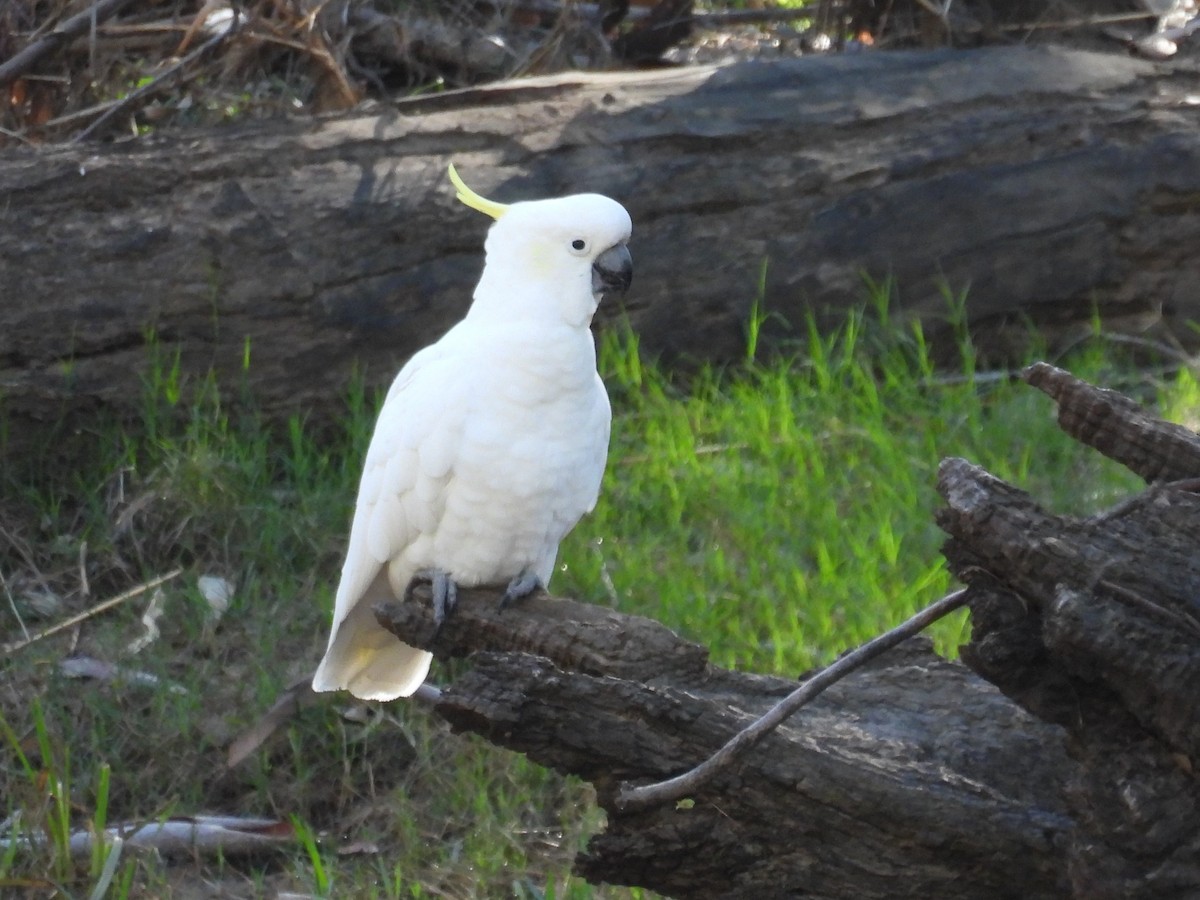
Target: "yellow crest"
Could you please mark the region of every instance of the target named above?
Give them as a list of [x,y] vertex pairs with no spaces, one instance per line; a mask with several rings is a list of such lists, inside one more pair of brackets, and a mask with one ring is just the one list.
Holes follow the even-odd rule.
[[498,219],[508,210],[508,205],[489,200],[479,195],[466,185],[456,171],[455,166],[451,163],[448,170],[449,178],[456,190],[458,199],[467,206],[489,216],[494,219]]

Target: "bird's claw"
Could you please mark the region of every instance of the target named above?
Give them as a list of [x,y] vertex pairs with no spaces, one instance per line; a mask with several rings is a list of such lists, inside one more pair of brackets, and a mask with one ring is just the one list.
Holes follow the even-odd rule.
[[405,591],[405,601],[410,600],[414,585],[419,580],[426,580],[430,583],[435,627],[434,638],[438,634],[457,604],[457,594],[458,586],[448,573],[440,569],[419,570],[410,582]]
[[436,631],[440,631],[447,618],[453,611],[457,603],[457,585],[445,571],[438,570],[434,573],[431,584],[435,626]]
[[509,582],[501,600],[500,609],[503,610],[513,603],[544,587],[539,577],[530,570],[523,570]]

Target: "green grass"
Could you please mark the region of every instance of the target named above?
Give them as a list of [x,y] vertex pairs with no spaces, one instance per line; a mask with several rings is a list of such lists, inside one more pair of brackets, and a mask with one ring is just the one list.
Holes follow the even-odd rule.
[[[233,772],[222,769],[227,743],[259,718],[283,687],[310,672],[321,653],[360,463],[373,420],[376,399],[360,388],[349,398],[343,430],[318,436],[299,418],[281,430],[223,404],[213,385],[189,385],[169,356],[151,367],[143,429],[100,434],[91,464],[68,475],[31,466],[28,478],[4,474],[0,560],[3,640],[19,638],[178,565],[186,575],[166,586],[159,638],[134,656],[126,648],[142,632],[143,596],[0,662],[0,794],[10,834],[37,836],[31,846],[0,848],[0,891],[37,884],[43,896],[86,897],[108,876],[107,897],[167,897],[198,877],[221,882],[229,896],[258,896],[280,890],[363,897],[628,897],[639,892],[589,886],[569,877],[571,858],[603,821],[588,787],[448,729],[416,704],[362,705],[334,696],[305,711]],[[966,456],[1064,512],[1089,513],[1138,488],[1136,479],[1060,434],[1048,399],[1017,382],[976,379],[970,342],[959,338],[960,379],[936,373],[921,331],[886,328],[886,291],[876,287],[878,314],[852,316],[833,334],[810,333],[789,358],[755,363],[758,314],[750,324],[748,362],[728,371],[703,371],[681,385],[645,361],[631,335],[606,335],[601,360],[617,414],[601,504],[563,544],[554,591],[653,617],[708,645],[718,664],[794,676],[902,620],[949,589],[934,522],[936,464],[945,455]],[[299,841],[276,857],[168,865],[138,854],[71,860],[63,845],[67,831],[122,820],[202,811],[276,816],[295,823]],[[1191,377],[1147,385],[1097,342],[1070,365],[1098,382],[1152,391],[1173,417],[1194,420],[1200,393]],[[91,656],[155,675],[185,690],[66,679],[57,665],[67,655]],[[215,624],[195,583],[204,574],[219,574],[237,584],[232,606]],[[961,616],[936,628],[938,646],[951,655],[964,634]],[[38,593],[58,596],[48,612]]]

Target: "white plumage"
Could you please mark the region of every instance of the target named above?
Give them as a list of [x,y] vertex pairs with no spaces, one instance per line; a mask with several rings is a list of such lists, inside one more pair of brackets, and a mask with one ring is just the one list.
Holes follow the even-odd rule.
[[401,596],[416,573],[437,570],[461,586],[514,583],[523,576],[548,584],[561,539],[596,502],[606,460],[610,422],[609,398],[596,371],[595,346],[588,326],[603,292],[627,287],[631,276],[629,215],[615,200],[592,194],[504,205],[481,199],[462,183],[450,168],[462,202],[496,218],[485,243],[486,262],[468,314],[439,341],[416,354],[398,374],[384,402],[366,457],[327,650],[312,682],[316,691],[346,689],[360,698],[385,700],[411,695],[427,676],[431,655],[399,641],[375,622],[374,604]]

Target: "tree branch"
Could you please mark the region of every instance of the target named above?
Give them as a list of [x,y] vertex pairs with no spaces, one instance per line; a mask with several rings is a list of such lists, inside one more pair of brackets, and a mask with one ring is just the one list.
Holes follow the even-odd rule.
[[[444,657],[470,657],[470,667],[443,689],[433,709],[456,730],[467,730],[551,768],[590,780],[607,815],[606,830],[594,836],[575,867],[588,880],[644,886],[676,897],[811,896],[865,900],[953,896],[960,900],[1061,897],[1060,845],[1070,828],[1057,789],[1073,765],[1062,750],[1059,729],[1036,722],[963,667],[938,658],[922,636],[908,639],[829,687],[818,697],[690,793],[688,805],[621,806],[617,800],[627,785],[658,783],[705,761],[796,689],[794,680],[726,670],[708,664],[706,651],[655,622],[602,607],[539,594],[501,611],[499,589],[461,590],[455,612],[438,633],[425,584],[407,601],[378,607],[377,618],[404,641]],[[940,613],[958,601],[953,595],[935,605]],[[1009,862],[1021,859],[1019,875]]]
[[1177,481],[1200,477],[1200,436],[1183,426],[1161,420],[1128,398],[1114,391],[1095,387],[1054,366],[1038,361],[1021,372],[1023,380],[1050,396],[1058,405],[1058,421],[1061,428],[1072,437],[1125,466],[1148,482]]
[[656,783],[637,787],[623,786],[614,801],[618,808],[630,809],[679,800],[699,790],[720,772],[727,769],[740,757],[759,744],[772,731],[830,686],[897,645],[922,631],[934,622],[963,606],[967,591],[960,589],[942,598],[924,609],[905,622],[849,652],[810,678],[761,717],[741,731],[719,750],[698,766],[676,777]]

